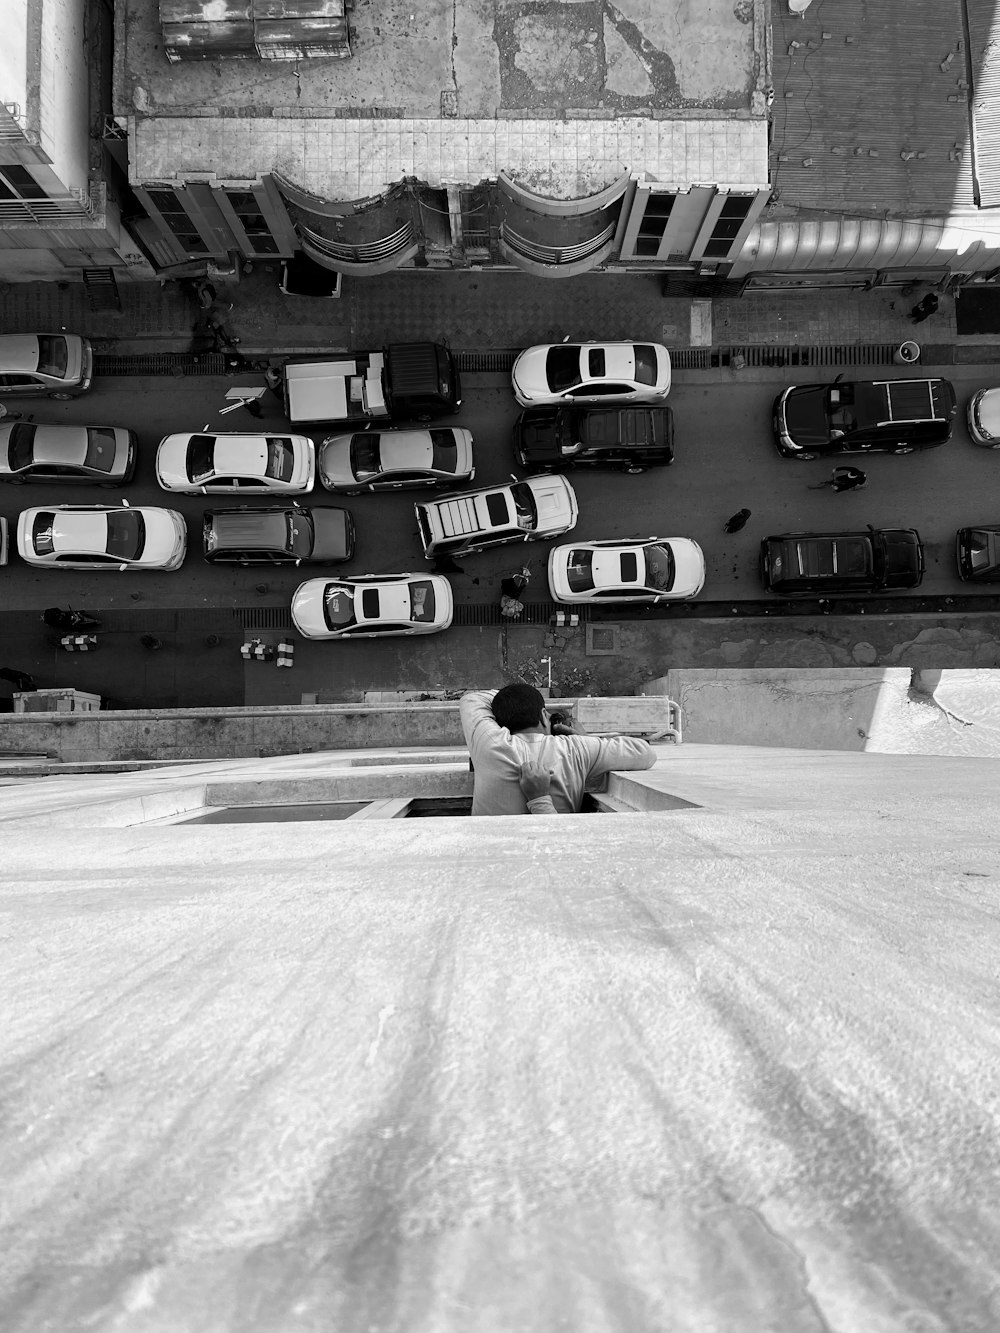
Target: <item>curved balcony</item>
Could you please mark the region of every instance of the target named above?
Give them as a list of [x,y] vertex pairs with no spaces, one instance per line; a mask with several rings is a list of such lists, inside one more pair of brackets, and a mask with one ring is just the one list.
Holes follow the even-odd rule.
[[326,237],[299,223],[297,229],[303,249],[316,263],[331,270],[356,275],[372,275],[392,271],[413,259],[420,247],[411,222],[406,222],[393,233],[374,240],[355,244]]
[[501,226],[499,240],[501,252],[513,265],[538,276],[559,278],[577,275],[593,270],[605,261],[614,249],[616,225],[613,221],[597,234],[572,244],[560,245],[534,240],[517,233],[506,222]]

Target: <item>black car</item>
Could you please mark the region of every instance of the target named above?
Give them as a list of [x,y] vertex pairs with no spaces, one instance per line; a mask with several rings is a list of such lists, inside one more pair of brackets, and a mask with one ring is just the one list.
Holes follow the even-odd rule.
[[870,526],[867,531],[832,534],[795,533],[768,537],[761,542],[760,563],[762,581],[768,590],[783,596],[810,596],[823,597],[833,594],[864,594],[918,587],[924,573],[924,554],[919,534],[914,530],[878,530]]
[[943,444],[950,438],[957,406],[954,388],[948,380],[934,378],[889,380],[872,382],[836,380],[832,383],[790,386],[775,400],[773,412],[774,439],[781,455],[806,460],[847,453],[874,452],[906,453]]
[[1000,525],[981,525],[976,527],[966,527],[959,529],[956,535],[956,553],[959,576],[965,581],[1000,582]]
[[673,462],[673,418],[670,406],[560,406],[529,409],[521,413],[514,427],[514,451],[519,465],[540,471],[585,467],[620,470],[631,473],[640,473],[651,467],[666,466]]
[[261,507],[244,506],[203,511],[204,556],[209,563],[250,565],[255,564],[335,564],[351,560],[355,544],[355,528],[351,512],[339,507],[305,507],[293,505]]

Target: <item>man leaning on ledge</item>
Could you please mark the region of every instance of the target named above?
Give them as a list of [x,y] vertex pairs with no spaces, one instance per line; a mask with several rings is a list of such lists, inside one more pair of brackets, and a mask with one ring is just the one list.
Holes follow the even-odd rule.
[[[587,784],[614,770],[648,770],[656,761],[656,751],[643,739],[623,736],[595,737],[581,733],[574,725],[549,713],[539,690],[519,682],[495,691],[468,691],[460,701],[461,724],[474,769],[472,815],[579,813]],[[544,796],[540,774],[549,774],[549,795]]]

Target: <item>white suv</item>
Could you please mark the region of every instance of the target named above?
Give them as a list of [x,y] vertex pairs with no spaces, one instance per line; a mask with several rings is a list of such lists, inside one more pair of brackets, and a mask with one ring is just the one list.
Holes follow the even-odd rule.
[[426,558],[432,560],[440,555],[461,556],[508,543],[553,538],[573,528],[579,514],[574,488],[560,475],[547,475],[425,501],[415,505],[418,527]]

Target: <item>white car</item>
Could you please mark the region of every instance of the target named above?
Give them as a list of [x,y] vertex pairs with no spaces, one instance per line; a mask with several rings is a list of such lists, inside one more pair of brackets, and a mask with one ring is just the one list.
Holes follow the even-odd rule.
[[186,526],[182,515],[176,511],[155,507],[130,507],[124,500],[121,506],[48,506],[26,509],[18,517],[17,540],[19,553],[27,563],[38,567],[96,571],[176,570],[183,562],[186,551]]
[[564,402],[599,403],[629,402],[646,403],[662,401],[669,393],[671,382],[671,366],[668,350],[661,344],[636,342],[566,343],[534,346],[520,353],[512,369],[512,380],[515,397],[522,406],[557,405]]
[[319,447],[318,468],[321,485],[326,489],[347,494],[448,484],[470,480],[474,477],[471,431],[449,426],[405,429],[363,431],[326,438]]
[[691,539],[651,537],[643,540],[581,542],[557,546],[550,553],[548,569],[550,592],[553,600],[564,603],[653,602],[693,598],[702,590],[706,575],[704,555],[699,545]]
[[312,488],[315,475],[315,445],[310,437],[293,434],[186,433],[167,435],[159,444],[156,460],[157,479],[162,489],[189,494],[291,494],[308,492]]
[[46,394],[53,399],[69,399],[90,388],[93,370],[93,353],[89,340],[74,334],[49,333],[32,335],[8,334],[0,336],[0,397]]
[[986,388],[975,393],[968,404],[967,413],[967,422],[969,433],[974,442],[989,448],[1000,449],[1000,388]]
[[402,573],[329,579],[319,578],[306,581],[297,588],[291,603],[291,619],[300,634],[311,639],[337,639],[383,637],[434,633],[450,627],[453,614],[453,593],[448,579],[440,575]]
[[123,427],[52,424],[36,424],[20,421],[9,425],[0,425],[0,480],[17,484],[25,482],[53,482],[63,484],[91,484],[111,488],[127,484],[133,476],[138,442],[135,432]]

